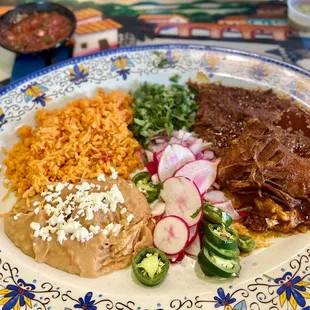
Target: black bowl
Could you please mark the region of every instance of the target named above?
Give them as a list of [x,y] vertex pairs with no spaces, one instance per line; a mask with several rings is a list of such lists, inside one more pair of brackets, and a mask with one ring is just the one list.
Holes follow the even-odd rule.
[[70,20],[72,27],[71,31],[66,38],[61,41],[59,41],[53,46],[46,49],[37,50],[31,51],[21,51],[8,46],[4,44],[1,40],[1,35],[0,38],[0,46],[6,49],[15,53],[22,54],[26,54],[37,55],[43,53],[49,52],[56,48],[57,48],[65,44],[70,38],[73,34],[75,30],[76,26],[76,20],[75,16],[72,11],[63,6],[59,4],[49,2],[41,1],[36,2],[28,3],[16,6],[14,9],[7,12],[0,17],[0,28],[6,25],[13,23],[17,14],[21,14],[26,13],[28,16],[36,12],[56,12],[66,17]]

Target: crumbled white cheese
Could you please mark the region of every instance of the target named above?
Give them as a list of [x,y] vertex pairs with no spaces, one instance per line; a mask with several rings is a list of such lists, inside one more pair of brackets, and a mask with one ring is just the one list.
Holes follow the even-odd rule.
[[[61,244],[68,239],[75,240],[82,242],[86,242],[98,234],[101,230],[100,226],[94,226],[92,225],[88,228],[81,224],[79,219],[84,216],[86,221],[94,218],[95,212],[102,211],[105,215],[109,212],[115,212],[119,204],[124,204],[124,197],[115,183],[110,189],[103,192],[90,192],[90,190],[96,187],[99,189],[96,185],[84,181],[83,183],[74,187],[78,190],[74,193],[70,193],[63,201],[60,195],[62,191],[65,187],[63,183],[58,183],[55,188],[56,192],[52,193],[47,191],[44,195],[45,204],[43,209],[49,218],[48,219],[45,226],[41,227],[39,223],[32,223],[32,227],[35,237],[40,237],[44,240],[51,240],[51,234],[57,234],[57,241]],[[107,236],[111,234],[116,237],[122,229],[122,225],[110,222],[101,232]],[[72,188],[73,184],[68,184],[68,188]],[[74,216],[71,213],[76,212]]]
[[121,209],[120,214],[123,214],[127,212],[127,209],[125,207]]
[[33,222],[30,224],[30,228],[33,230],[39,230],[40,228],[40,223]]
[[85,227],[80,227],[82,228],[77,229],[73,235],[77,241],[84,242],[89,240],[90,239],[89,232]]
[[58,242],[62,245],[65,240],[67,240],[65,231],[63,230],[59,230],[55,233],[57,234],[57,238]]
[[73,184],[69,184],[67,188],[71,191],[74,187],[74,185]]
[[104,174],[99,174],[97,178],[97,181],[101,182],[101,181],[105,182],[106,180],[106,178]]
[[90,231],[91,232],[95,235],[99,233],[100,230],[100,226],[97,225],[97,226],[90,225],[89,229]]
[[110,167],[111,172],[112,174],[111,173],[111,178],[115,180],[118,178],[118,172],[112,167]]
[[39,207],[38,207],[34,209],[34,213],[37,214],[39,213],[40,209]]
[[97,186],[96,184],[96,189],[99,191],[101,188],[102,187],[98,184]]
[[14,216],[13,217],[14,220],[18,220],[19,216],[23,213],[19,213]]
[[51,195],[47,195],[45,198],[45,201],[48,202],[52,202],[53,198]]
[[62,191],[64,189],[65,185],[61,183],[57,183],[56,188],[55,186],[55,191],[58,192]]
[[93,209],[91,207],[87,207],[86,210],[86,215],[85,219],[88,220],[92,220],[94,216]]
[[129,214],[127,217],[127,223],[130,223],[134,217],[134,215],[133,214]]
[[53,205],[49,204],[46,204],[45,206],[44,204],[44,209],[45,213],[49,216],[55,212],[56,212],[57,209],[51,206]]
[[103,230],[102,232],[105,236],[109,236],[111,232],[114,227],[114,224],[113,223],[109,223]]
[[48,242],[52,241],[52,237],[50,235],[47,239]]
[[54,185],[48,185],[46,186],[49,191],[54,191]]
[[54,192],[56,193],[52,193],[50,196],[53,198],[57,198],[61,193],[62,192]]
[[115,213],[118,202],[119,203],[124,203],[124,198],[122,194],[116,184],[113,184],[113,185],[109,192],[110,194],[110,195],[106,197],[106,198],[110,205],[110,210]]
[[113,236],[116,236],[114,237],[118,236],[119,233],[122,227],[122,225],[120,224],[115,224],[115,226],[113,228],[111,232]]
[[90,184],[84,181],[81,185],[77,185],[75,186],[78,190],[84,192],[82,191],[87,191],[91,189],[91,188]]
[[34,201],[33,204],[34,207],[36,207],[40,205],[40,202],[38,201]]

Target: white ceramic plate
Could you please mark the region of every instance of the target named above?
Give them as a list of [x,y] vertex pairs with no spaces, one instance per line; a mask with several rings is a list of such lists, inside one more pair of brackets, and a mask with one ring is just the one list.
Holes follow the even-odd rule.
[[[172,267],[167,278],[158,288],[145,288],[134,280],[130,268],[95,279],[86,279],[59,271],[44,264],[40,264],[24,254],[9,241],[3,230],[3,221],[0,220],[0,306],[3,310],[36,309],[86,309],[90,310],[103,309],[143,310],[148,309],[211,309],[218,308],[228,310],[263,309],[310,309],[310,234],[303,234],[274,240],[269,248],[259,250],[242,260],[242,271],[239,278],[224,280],[203,278],[196,267],[194,261],[188,258],[181,264]],[[177,73],[182,76],[181,82],[185,83],[190,78],[195,78],[198,72],[203,72],[213,81],[221,81],[225,84],[246,87],[270,87],[290,95],[294,99],[305,105],[310,102],[310,74],[304,70],[276,60],[244,52],[200,46],[173,45],[163,46],[137,47],[108,51],[81,58],[74,59],[46,68],[0,90],[0,146],[10,149],[17,140],[15,129],[24,124],[34,125],[34,113],[44,106],[49,109],[60,107],[77,98],[86,95],[92,96],[98,87],[129,90],[135,88],[143,81],[169,84],[169,77]],[[14,202],[14,196],[0,204],[1,211],[10,209]],[[5,194],[5,189],[0,185],[0,198]]]

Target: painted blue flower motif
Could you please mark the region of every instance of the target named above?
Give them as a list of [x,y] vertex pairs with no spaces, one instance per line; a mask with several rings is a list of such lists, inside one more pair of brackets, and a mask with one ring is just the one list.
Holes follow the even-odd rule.
[[219,67],[218,67],[220,59],[218,57],[214,57],[206,56],[202,59],[201,65],[208,73],[210,78],[213,77],[214,73],[218,71]]
[[130,68],[134,67],[134,65],[132,61],[127,57],[129,56],[118,56],[120,57],[111,58],[112,63],[111,67],[111,71],[114,72],[115,72],[120,75],[123,79],[125,81],[130,73]]
[[170,51],[162,52],[154,52],[155,55],[159,57],[158,61],[157,66],[159,68],[174,68],[175,66],[178,62],[180,58],[180,56],[176,55],[173,51],[169,50]]
[[7,124],[7,120],[5,119],[5,115],[0,107],[0,129],[6,122]]
[[86,82],[89,74],[89,67],[85,67],[81,64],[79,65],[74,65],[72,69],[71,67],[68,71],[69,71],[69,75],[67,75],[67,78],[72,82],[77,85],[81,84],[82,82]]
[[1,290],[0,291],[0,295],[4,296],[0,299],[0,305],[3,305],[2,310],[20,309],[20,308],[25,306],[31,308],[32,308],[32,301],[35,297],[35,294],[31,291],[35,290],[35,286],[33,284],[25,283],[25,281],[19,278],[16,284],[18,285],[14,285],[10,284],[5,288]]
[[223,288],[218,288],[217,292],[218,294],[218,296],[215,296],[214,299],[216,302],[217,303],[213,306],[216,308],[223,307],[225,307],[237,301],[235,300],[237,299],[231,297],[230,293],[229,293],[225,295]]
[[94,305],[95,301],[96,300],[92,300],[93,293],[92,292],[88,292],[85,296],[84,299],[80,297],[79,300],[78,298],[79,303],[74,305],[74,309],[75,308],[86,310],[96,310],[97,308],[98,307]]
[[249,76],[252,78],[260,81],[261,80],[265,77],[269,75],[271,72],[267,64],[266,64],[262,62],[260,63],[255,63],[250,67],[248,73],[249,71]]
[[292,272],[286,272],[283,276],[274,280],[275,283],[282,285],[276,290],[279,297],[281,308],[287,300],[293,309],[296,310],[297,306],[304,307],[306,303],[305,299],[310,299],[310,294],[306,291],[310,284],[310,282],[306,282],[302,280],[300,276],[292,277]]
[[[308,85],[302,81],[297,80],[292,82],[288,85],[290,92],[291,95],[303,100],[306,96],[310,94],[310,90]],[[294,99],[293,97],[292,99]]]
[[50,101],[52,99],[48,97],[47,97],[45,93],[47,90],[48,92],[48,88],[36,82],[32,82],[24,88],[20,90],[24,93],[24,98],[26,102],[27,103],[31,102],[30,101],[41,104],[43,106],[47,105],[46,104],[46,101]]
[[32,100],[36,103],[39,104],[44,107],[45,105],[46,107],[46,101],[50,101],[52,99],[45,96],[47,95],[44,92],[43,94],[39,96]]

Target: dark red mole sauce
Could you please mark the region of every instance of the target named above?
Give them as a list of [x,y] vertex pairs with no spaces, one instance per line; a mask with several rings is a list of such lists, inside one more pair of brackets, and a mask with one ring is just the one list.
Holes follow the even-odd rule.
[[0,32],[1,41],[9,48],[23,52],[37,51],[47,49],[54,46],[59,42],[65,39],[70,33],[72,29],[72,23],[67,17],[56,12],[36,12],[30,15],[24,14],[17,14],[14,23],[1,27]]
[[[212,143],[217,156],[221,158],[217,181],[222,187],[233,202],[234,207],[240,212],[242,225],[238,228],[253,231],[258,234],[264,234],[271,230],[287,234],[297,231],[306,232],[310,227],[310,114],[309,110],[304,109],[286,96],[281,96],[271,90],[258,90],[233,87],[212,83],[199,84],[190,82],[189,86],[197,92],[196,99],[200,107],[197,113],[197,121],[194,125],[194,129],[204,140]],[[250,234],[246,230],[241,234]]]

